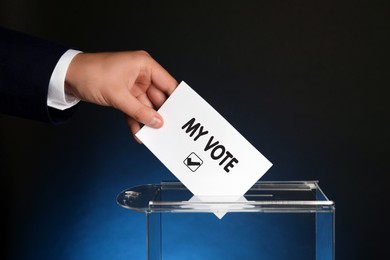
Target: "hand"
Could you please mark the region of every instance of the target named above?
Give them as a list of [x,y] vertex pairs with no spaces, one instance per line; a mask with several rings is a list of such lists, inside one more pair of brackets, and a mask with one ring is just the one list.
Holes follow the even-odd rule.
[[156,112],[154,108],[158,109],[165,101],[178,85],[175,79],[147,53],[143,51],[130,51],[126,52],[98,53],[80,53],[74,57],[68,69],[65,82],[65,89],[66,93],[73,95],[82,100],[104,106],[111,106],[121,111],[125,114],[129,127],[133,135],[141,128],[140,123],[151,127],[158,128],[163,125],[163,118]]

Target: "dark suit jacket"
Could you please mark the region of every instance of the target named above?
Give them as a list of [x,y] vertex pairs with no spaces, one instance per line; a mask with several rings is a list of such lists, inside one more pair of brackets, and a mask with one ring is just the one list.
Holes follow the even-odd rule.
[[62,111],[51,108],[47,106],[47,95],[50,78],[56,64],[62,55],[68,48],[63,46],[20,33],[2,28],[0,28],[0,112],[10,115],[36,120],[54,123],[61,123],[70,117],[74,109],[70,109]]

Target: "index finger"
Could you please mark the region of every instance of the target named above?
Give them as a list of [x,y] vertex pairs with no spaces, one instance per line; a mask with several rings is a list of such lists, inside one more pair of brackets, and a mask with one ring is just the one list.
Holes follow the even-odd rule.
[[178,85],[177,81],[156,61],[152,58],[152,66],[151,77],[152,83],[155,87],[159,89],[168,95],[168,96],[171,95]]

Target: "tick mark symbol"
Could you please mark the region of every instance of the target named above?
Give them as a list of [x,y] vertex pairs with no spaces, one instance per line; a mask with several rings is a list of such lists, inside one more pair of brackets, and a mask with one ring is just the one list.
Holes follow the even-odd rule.
[[193,163],[192,158],[187,158],[187,166],[196,166],[202,164],[199,162],[194,162]]

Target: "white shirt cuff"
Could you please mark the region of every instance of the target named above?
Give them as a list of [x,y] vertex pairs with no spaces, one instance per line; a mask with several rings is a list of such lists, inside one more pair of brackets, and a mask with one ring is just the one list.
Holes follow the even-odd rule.
[[64,53],[59,60],[56,65],[50,79],[48,91],[47,104],[49,106],[60,110],[64,110],[69,108],[77,104],[81,100],[73,96],[65,93],[65,79],[68,67],[72,60],[80,51],[70,49]]

